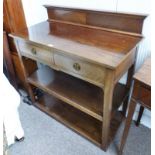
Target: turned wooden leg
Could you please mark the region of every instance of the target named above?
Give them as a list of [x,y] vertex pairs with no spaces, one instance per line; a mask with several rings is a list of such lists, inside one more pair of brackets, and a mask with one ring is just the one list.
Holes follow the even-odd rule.
[[140,106],[139,114],[136,122],[136,126],[139,126],[141,118],[142,118],[142,115],[144,111],[144,107],[142,106]]
[[125,129],[124,127],[123,135],[121,139],[121,142],[119,152],[120,155],[122,154],[124,146],[126,142],[129,130],[133,115],[135,110],[136,104],[136,102],[135,101],[131,99],[130,106],[129,104],[129,109],[127,117],[125,124]]
[[106,81],[104,87],[104,98],[103,113],[103,121],[102,136],[102,149],[105,150],[107,149],[109,137],[110,127],[111,118],[112,106],[113,93],[114,87],[113,76],[113,72],[108,71],[106,78]]

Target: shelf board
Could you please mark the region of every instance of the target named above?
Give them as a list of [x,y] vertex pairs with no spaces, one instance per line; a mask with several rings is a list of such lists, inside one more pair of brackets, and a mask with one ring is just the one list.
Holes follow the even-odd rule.
[[[46,113],[65,125],[75,131],[79,134],[83,136],[92,142],[101,147],[102,141],[101,139],[102,135],[102,122],[101,122],[90,116],[86,114],[67,104],[64,104],[62,100],[57,99],[46,93],[38,100],[38,101],[33,104],[42,111]],[[112,140],[119,126],[122,121],[123,116],[122,116],[118,111],[115,116],[112,120],[111,126],[110,128],[112,132],[110,132],[109,141],[109,145]]]
[[92,141],[97,145],[100,145],[101,143],[101,122],[93,118],[88,115],[77,110],[71,106],[68,105],[63,103],[63,101],[60,101],[60,100],[53,97],[51,95],[45,94],[39,101],[35,103],[35,107],[36,106],[43,111],[68,127],[74,130],[88,139]]
[[[28,79],[29,83],[30,83],[39,88],[52,95],[70,105],[97,119],[101,121],[103,120],[103,90],[100,88],[87,82],[81,80],[72,76],[66,74],[62,72],[56,71],[47,66],[43,66],[32,74]],[[114,93],[113,106],[113,111],[114,111],[119,107],[123,100],[127,92],[127,91],[124,85],[118,84],[115,89]]]

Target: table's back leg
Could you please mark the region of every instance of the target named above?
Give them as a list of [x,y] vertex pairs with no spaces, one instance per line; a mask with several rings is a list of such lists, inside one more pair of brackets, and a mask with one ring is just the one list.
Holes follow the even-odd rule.
[[[136,47],[135,52],[134,62],[133,63],[129,69],[128,68],[128,73],[126,86],[128,89],[132,89],[131,86],[132,86],[133,76],[135,72],[136,63],[138,51],[138,47]],[[123,110],[123,115],[126,116],[126,113],[128,105],[130,95],[128,95],[128,96],[124,102],[123,105],[123,109],[122,112]]]
[[[129,68],[128,73],[126,86],[129,90],[131,87],[132,79],[135,69],[135,63]],[[123,104],[123,106],[122,111],[124,116],[126,116],[126,113],[128,105],[129,95],[128,95],[125,100]]]

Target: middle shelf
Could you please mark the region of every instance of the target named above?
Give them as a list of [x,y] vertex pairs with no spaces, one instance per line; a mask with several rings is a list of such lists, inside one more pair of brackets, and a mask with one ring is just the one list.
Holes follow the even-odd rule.
[[[98,87],[87,82],[81,80],[72,76],[66,74],[62,72],[56,71],[51,68],[47,66],[42,66],[33,73],[28,77],[28,82],[37,87],[54,96],[68,104],[76,108],[93,117],[101,121],[103,120],[103,93],[104,93],[102,89]],[[125,85],[119,84],[117,84],[114,91],[113,108],[113,112],[115,112],[121,104],[126,95],[128,90],[126,89]]]

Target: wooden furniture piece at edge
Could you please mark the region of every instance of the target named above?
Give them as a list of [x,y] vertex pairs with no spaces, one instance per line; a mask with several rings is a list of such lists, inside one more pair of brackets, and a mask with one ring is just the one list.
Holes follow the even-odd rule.
[[3,60],[4,64],[3,64],[6,70],[6,74],[8,75],[6,75],[12,85],[17,89],[17,85],[16,81],[15,72],[13,66],[12,59],[10,53],[8,42],[5,30],[3,33]]
[[[4,0],[3,3],[3,28],[6,33],[6,38],[8,41],[8,49],[9,49],[8,53],[10,56],[5,59],[7,65],[11,60],[12,62],[14,64],[6,67],[13,72],[14,69],[15,73],[15,78],[11,77],[14,84],[15,83],[17,82],[17,86],[19,84],[26,89],[27,89],[27,86],[21,65],[18,55],[17,50],[14,43],[12,38],[7,35],[10,33],[17,33],[18,31],[27,27],[25,19],[24,12],[21,0]],[[32,62],[30,67],[30,63],[29,66],[30,70],[32,66],[33,69],[33,65]],[[18,87],[16,86],[15,86],[16,88]]]
[[[133,86],[133,90],[131,98],[130,103],[129,109],[127,117],[125,124],[124,130],[122,135],[120,147],[119,152],[120,155],[122,155],[123,151],[123,149],[125,145],[127,138],[130,127],[130,126],[135,109],[137,104],[139,103],[140,105],[140,110],[146,108],[149,110],[151,110],[151,58],[147,58],[142,66],[135,74],[133,78],[134,78]],[[142,111],[141,110],[137,120],[136,125],[140,123],[140,119],[142,115]]]
[[[50,10],[55,11],[54,13],[58,13],[58,16],[63,15],[60,18],[56,19],[57,17],[54,17],[49,15],[49,23],[51,23],[51,25],[56,23],[57,21],[54,20],[58,20],[58,23],[69,24],[69,25],[75,26],[78,29],[88,29],[96,30],[96,31],[102,31],[103,33],[109,33],[109,35],[117,35],[115,36],[116,38],[111,38],[111,39],[114,39],[115,42],[117,40],[117,37],[120,37],[121,36],[124,37],[124,39],[126,39],[126,36],[129,38],[134,40],[134,39],[138,41],[135,41],[135,43],[132,42],[134,46],[134,48],[129,51],[129,49],[127,48],[127,46],[124,47],[126,51],[121,51],[124,52],[123,54],[124,55],[121,61],[114,67],[110,66],[111,60],[108,61],[106,65],[104,64],[100,64],[102,67],[106,69],[104,71],[105,72],[104,75],[105,75],[104,79],[102,83],[100,83],[100,87],[103,91],[103,115],[101,120],[101,141],[100,142],[96,142],[97,141],[90,137],[91,134],[89,134],[89,136],[85,134],[87,132],[84,130],[79,129],[79,127],[76,126],[76,121],[75,121],[68,117],[71,117],[72,115],[66,116],[67,118],[65,118],[65,116],[62,116],[60,117],[58,115],[62,114],[59,112],[59,108],[57,108],[58,105],[56,103],[59,101],[56,100],[53,104],[56,104],[57,106],[53,106],[51,105],[51,109],[48,106],[46,107],[46,101],[48,102],[45,97],[44,101],[41,101],[42,104],[38,103],[35,101],[34,94],[32,93],[31,84],[34,85],[49,93],[49,90],[43,88],[47,88],[47,86],[40,86],[40,84],[37,81],[32,81],[31,75],[29,72],[27,72],[26,66],[24,64],[23,60],[26,59],[24,57],[29,57],[31,59],[36,60],[36,58],[25,53],[24,53],[24,50],[22,52],[21,49],[23,46],[20,45],[23,39],[27,38],[28,36],[23,36],[23,34],[26,34],[21,32],[21,33],[13,34],[13,36],[16,42],[16,45],[18,47],[18,51],[20,56],[21,63],[24,71],[25,78],[27,79],[27,81],[29,83],[29,92],[34,105],[40,108],[42,110],[79,133],[82,134],[85,137],[94,142],[95,144],[99,145],[103,150],[106,150],[109,144],[110,126],[112,121],[112,103],[113,102],[114,89],[115,89],[116,84],[117,84],[120,78],[128,71],[128,79],[127,79],[126,87],[129,88],[131,84],[131,79],[134,72],[135,60],[136,60],[136,54],[137,54],[136,48],[137,49],[138,43],[142,39],[142,36],[141,36],[142,24],[145,17],[141,15],[114,14],[114,13],[106,13],[106,12],[94,12],[89,10],[89,11],[85,11],[86,10],[70,9],[68,8],[57,8],[58,7],[46,6],[48,10],[48,14]],[[73,53],[71,54],[69,52],[70,48],[75,45],[81,49],[85,46],[83,44],[79,44],[78,42],[76,42],[78,38],[78,41],[87,41],[87,46],[93,49],[92,42],[93,42],[94,46],[96,46],[92,39],[92,42],[90,42],[91,40],[88,40],[89,38],[81,38],[80,40],[80,36],[70,35],[70,38],[68,38],[65,36],[65,33],[63,32],[67,30],[59,31],[59,35],[56,35],[55,33],[51,32],[51,37],[52,39],[54,38],[55,43],[59,42],[63,38],[64,42],[68,42],[68,39],[71,39],[72,37],[73,45],[65,46],[66,49],[68,48],[68,51],[63,51],[63,49],[61,49],[61,44],[59,43],[54,45],[54,48],[49,46],[42,46],[46,44],[46,40],[47,38],[43,40],[42,44],[40,44],[37,42],[37,38],[35,38],[36,40],[31,40],[31,37],[28,43],[34,44],[32,47],[36,45],[39,51],[41,50],[39,48],[44,48],[45,51],[45,47],[48,48],[48,50],[51,49],[51,54],[52,54],[52,50],[58,49],[56,51],[54,51],[54,55],[62,53],[60,51],[63,52],[63,55],[66,55],[69,58],[76,58],[77,60],[80,59],[81,61],[96,65],[95,62],[99,64],[99,59],[95,59],[93,62],[92,59],[94,58],[90,58],[89,54],[87,59],[81,54],[81,56],[77,54],[80,54],[80,53]],[[128,20],[130,21],[129,24],[124,24],[123,28],[118,30],[118,25],[114,25],[111,22],[109,26],[109,28],[104,25],[104,23],[98,23],[99,21],[98,19],[102,19],[102,15],[104,18],[107,18],[107,14],[108,14],[108,18],[113,18],[115,21],[119,19],[118,16],[122,18],[120,18],[120,21],[117,21],[121,23],[122,21],[125,21],[126,22]],[[72,75],[92,84],[95,84],[86,78],[83,77],[82,75],[78,76],[76,74],[71,73],[71,72],[63,69],[61,66],[57,66],[56,64],[51,64],[49,65],[49,62],[45,61],[45,64],[48,64],[48,65],[55,70],[58,70],[67,73],[68,75]],[[74,20],[72,21],[72,19],[76,19],[74,18],[78,14],[83,17],[82,18],[84,21],[87,21],[87,17],[92,17],[88,19],[92,19],[90,23],[78,23],[79,21],[74,22]],[[125,117],[126,114],[127,102],[129,100],[126,98],[126,100],[124,101],[123,110],[122,112]],[[115,54],[117,55],[117,50],[118,50],[118,53],[121,52],[119,51],[120,48],[117,49],[114,48],[110,44],[104,45],[109,47],[109,49],[112,49],[112,47]],[[88,120],[88,123],[90,118],[92,119],[92,116],[89,116],[89,119],[88,119],[88,115],[83,116],[85,119]],[[130,24],[137,25],[128,31],[127,31],[130,26]],[[62,106],[64,104],[64,109],[68,104],[69,101],[66,101],[66,103],[62,103]],[[55,97],[62,101],[63,99],[55,95]],[[66,15],[67,17],[67,23],[65,23],[64,20],[66,20]],[[83,113],[85,110],[83,110],[83,112],[80,112],[81,115],[84,115]],[[83,119],[77,118],[76,120],[82,120]],[[36,53],[34,50],[30,52]],[[58,32],[59,29],[56,30],[55,32]],[[113,41],[111,40],[111,43],[114,44]],[[118,46],[116,42],[115,46]],[[53,59],[56,59],[55,55]],[[37,77],[37,79],[40,79],[40,77]],[[70,120],[70,123],[68,123],[68,120]],[[128,42],[125,44],[128,45]],[[27,46],[28,48],[31,45]],[[72,106],[75,107],[75,104]],[[95,119],[95,122],[98,121]],[[72,120],[74,123],[71,123]],[[34,28],[36,27],[37,30],[37,25]],[[79,112],[79,110],[75,110]],[[60,14],[59,14],[59,11],[60,11]],[[41,27],[38,25],[38,27]],[[55,35],[58,37],[55,37]],[[36,44],[34,44],[34,41]],[[52,100],[52,97],[51,97],[51,100]],[[88,45],[91,44],[90,46]],[[96,123],[93,124],[95,125]],[[102,20],[104,22],[104,20]],[[114,136],[112,138],[114,138]]]

